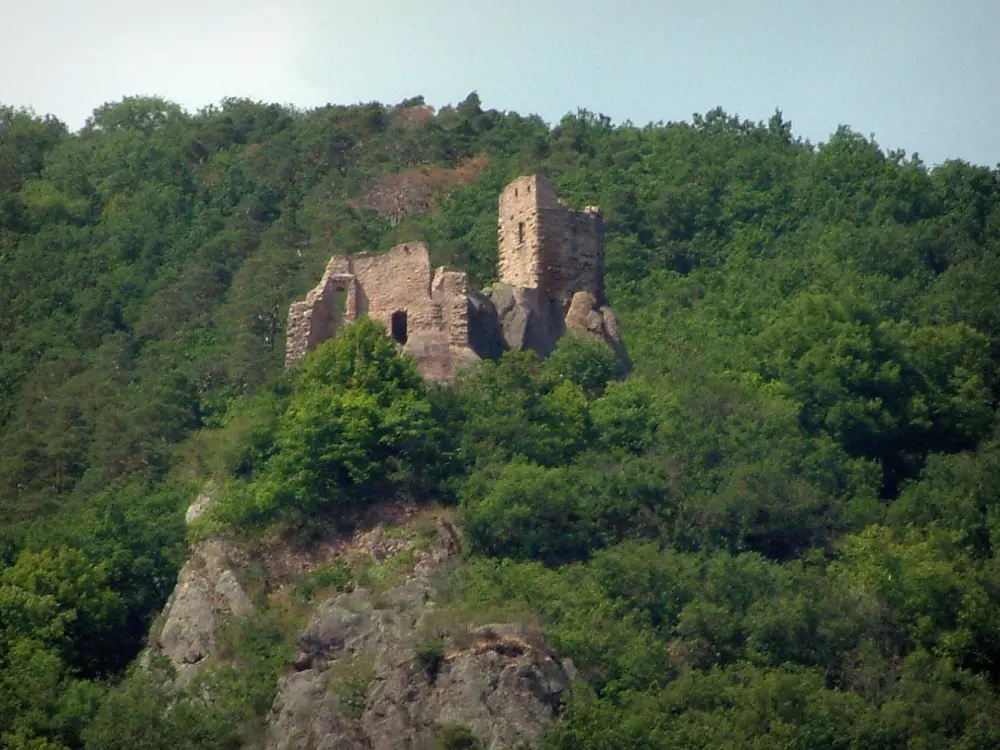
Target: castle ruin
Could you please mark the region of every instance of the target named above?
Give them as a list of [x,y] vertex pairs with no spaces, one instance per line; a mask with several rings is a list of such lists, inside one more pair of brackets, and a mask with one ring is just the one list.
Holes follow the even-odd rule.
[[319,284],[290,308],[286,338],[286,366],[294,366],[305,354],[358,316],[366,314],[382,324],[403,350],[413,356],[419,369],[428,380],[449,381],[459,369],[482,358],[497,358],[505,349],[532,349],[544,358],[567,328],[606,342],[625,360],[616,318],[604,302],[603,224],[596,206],[573,212],[558,198],[552,185],[541,175],[516,178],[500,195],[498,224],[499,282],[481,292],[469,290],[466,273],[442,268],[432,270],[426,246],[421,243],[404,243],[383,254],[333,255]]
[[540,175],[517,178],[505,188],[499,199],[498,241],[500,282],[516,287],[542,290],[546,296],[567,303],[576,292],[588,292],[603,303],[603,228],[600,211],[595,207],[587,207],[581,212],[570,210],[557,196],[551,183]]

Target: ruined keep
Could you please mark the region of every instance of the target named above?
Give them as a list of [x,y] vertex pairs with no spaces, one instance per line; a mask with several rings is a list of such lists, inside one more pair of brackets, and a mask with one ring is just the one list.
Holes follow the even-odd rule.
[[599,208],[587,207],[581,212],[570,210],[557,196],[551,182],[539,175],[517,178],[505,188],[499,199],[498,237],[500,282],[516,287],[540,289],[547,297],[567,303],[576,292],[590,292],[598,302],[603,302],[603,227]]
[[558,339],[568,328],[606,342],[625,360],[617,322],[611,309],[604,305],[603,230],[600,212],[595,206],[574,212],[559,200],[550,182],[540,175],[518,177],[500,195],[498,224],[499,282],[481,292],[469,289],[466,273],[443,268],[431,269],[427,247],[421,243],[404,243],[383,254],[333,255],[319,284],[290,308],[286,338],[286,366],[294,366],[305,354],[362,314],[379,321],[405,352],[413,356],[420,371],[430,380],[449,381],[460,368],[483,358],[497,358],[506,349],[533,350],[543,357],[550,353]]

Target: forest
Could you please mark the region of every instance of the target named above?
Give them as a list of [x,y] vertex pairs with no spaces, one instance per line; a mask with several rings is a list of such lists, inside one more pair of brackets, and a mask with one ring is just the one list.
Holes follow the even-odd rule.
[[[582,109],[551,126],[539,117],[483,109],[477,94],[435,111],[421,98],[309,110],[231,98],[192,114],[163,99],[136,97],[102,105],[78,133],[52,117],[0,105],[0,747],[21,750],[251,747],[288,654],[267,623],[243,628],[233,646],[246,668],[219,676],[215,692],[174,696],[136,659],[175,582],[193,533],[308,535],[359,509],[399,497],[455,509],[466,548],[450,582],[458,607],[534,616],[582,674],[544,741],[546,750],[657,748],[995,748],[1000,739],[1000,170],[956,160],[932,166],[842,126],[822,144],[804,141],[778,111],[766,122],[749,122],[719,109],[677,123],[621,124]],[[626,375],[604,345],[567,335],[546,361],[521,352],[472,367],[449,386],[428,385],[377,324],[362,319],[312,353],[296,373],[283,370],[287,306],[315,284],[331,254],[383,250],[408,239],[427,241],[434,263],[464,269],[477,287],[496,280],[496,199],[509,179],[536,171],[547,175],[571,207],[599,204],[604,214],[608,297],[618,315],[632,364]],[[224,488],[205,529],[189,533],[183,513],[209,478]]]

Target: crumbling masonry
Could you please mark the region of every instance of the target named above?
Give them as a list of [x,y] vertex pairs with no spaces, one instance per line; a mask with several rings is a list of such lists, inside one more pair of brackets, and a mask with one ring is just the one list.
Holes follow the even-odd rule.
[[481,292],[469,291],[466,274],[441,268],[432,271],[426,246],[421,243],[400,244],[384,254],[333,255],[319,284],[290,308],[286,340],[286,366],[293,366],[310,350],[334,335],[342,326],[364,314],[380,322],[404,350],[413,356],[419,369],[429,380],[448,381],[461,368],[481,358],[495,358],[507,349],[533,349],[544,358],[567,328],[591,336],[612,346],[624,361],[625,356],[615,315],[604,303],[603,228],[599,210],[595,206],[574,212],[559,200],[550,182],[536,174],[519,178],[506,187],[499,199],[498,241],[500,282]]
[[601,214],[597,207],[588,207],[581,212],[569,210],[558,198],[552,186],[545,178],[536,175],[517,179],[505,188],[499,200],[498,240],[500,281],[515,287],[537,289],[552,299],[568,302],[576,292],[587,292],[602,301],[604,276]]

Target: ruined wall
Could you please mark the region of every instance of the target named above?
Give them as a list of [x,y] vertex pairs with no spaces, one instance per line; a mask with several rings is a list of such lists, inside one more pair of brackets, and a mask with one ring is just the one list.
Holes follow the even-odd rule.
[[564,265],[570,273],[563,278],[565,286],[562,296],[567,297],[578,292],[587,292],[594,295],[599,304],[604,303],[604,272],[603,221],[599,208],[595,206],[587,206],[580,212],[570,211],[570,226],[571,240],[568,245],[572,258]]
[[549,297],[568,303],[574,293],[584,291],[593,294],[598,301],[603,301],[603,226],[599,209],[591,206],[580,212],[571,210],[559,200],[551,183],[540,175],[519,178],[508,185],[500,196],[498,221],[499,281],[515,287],[536,288]]
[[348,262],[361,290],[358,312],[364,314],[381,323],[391,332],[391,318],[393,313],[402,312],[407,314],[407,336],[419,331],[440,330],[442,321],[439,309],[434,305],[430,295],[431,269],[427,248],[421,243],[407,243],[393,247],[388,253],[376,255],[365,254],[349,256]]
[[307,294],[306,299],[292,304],[290,309],[286,334],[286,364],[298,362],[307,352],[335,334],[337,330],[358,316],[359,292],[355,276],[349,272],[349,266],[341,256],[335,256],[330,262],[319,284]]
[[467,346],[469,341],[469,320],[468,281],[465,273],[438,268],[435,272],[431,287],[431,298],[438,305],[443,316],[445,332],[447,332],[449,344],[453,346]]
[[467,359],[468,354],[452,350],[468,347],[468,288],[465,273],[440,269],[433,275],[426,246],[421,243],[409,243],[396,246],[383,255],[333,256],[320,283],[309,293],[304,301],[294,303],[290,308],[286,342],[286,366],[294,365],[308,352],[359,315],[366,314],[383,325],[390,334],[414,356],[422,372],[431,380],[451,378],[454,358]]

